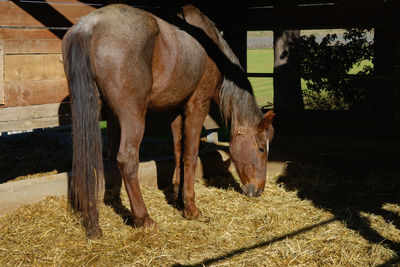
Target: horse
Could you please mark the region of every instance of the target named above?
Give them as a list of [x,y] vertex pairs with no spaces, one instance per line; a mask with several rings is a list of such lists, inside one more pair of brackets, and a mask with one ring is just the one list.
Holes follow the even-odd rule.
[[195,203],[194,180],[202,126],[213,101],[217,104],[226,123],[230,123],[230,154],[243,184],[242,191],[250,197],[260,196],[265,186],[267,157],[274,130],[272,123],[274,115],[273,111],[263,114],[256,101],[250,85],[237,58],[212,21],[192,5],[183,6],[179,13],[166,19],[151,12],[121,4],[115,4],[100,8],[85,16],[68,30],[62,41],[62,51],[64,67],[71,99],[73,150],[72,173],[68,183],[68,197],[71,207],[81,214],[88,238],[98,237],[102,235],[98,220],[98,197],[103,185],[103,172],[101,134],[99,127],[99,116],[101,103],[107,103],[119,125],[120,136],[115,159],[127,191],[134,225],[150,227],[154,225],[144,204],[138,181],[139,147],[144,134],[146,112],[150,110],[169,113],[172,117],[171,128],[174,147],[175,167],[173,179],[174,197],[181,195],[183,202],[183,216],[187,219],[199,218],[200,212]]

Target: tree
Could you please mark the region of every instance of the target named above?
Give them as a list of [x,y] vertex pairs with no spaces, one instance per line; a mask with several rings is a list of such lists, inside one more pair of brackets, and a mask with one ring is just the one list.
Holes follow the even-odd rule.
[[[339,78],[345,75],[355,66],[361,67],[361,63],[365,60],[371,61],[374,56],[373,42],[367,40],[367,34],[370,30],[353,28],[348,30],[343,33],[344,42],[339,42],[337,34],[327,34],[319,43],[314,35],[308,36],[303,36],[297,40],[295,46],[296,50],[293,54],[300,63],[300,73],[305,74],[306,87],[303,91],[305,102],[307,108],[328,110],[331,109],[351,109],[360,108],[365,105],[367,90],[367,81],[359,79]],[[374,68],[370,65],[366,65],[356,74],[371,74]]]

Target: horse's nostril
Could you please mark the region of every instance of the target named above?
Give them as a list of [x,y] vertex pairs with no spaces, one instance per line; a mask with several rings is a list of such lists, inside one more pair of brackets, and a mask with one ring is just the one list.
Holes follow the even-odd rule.
[[250,197],[260,197],[263,192],[264,188],[260,188],[258,189],[252,184],[245,184],[242,189],[245,194]]

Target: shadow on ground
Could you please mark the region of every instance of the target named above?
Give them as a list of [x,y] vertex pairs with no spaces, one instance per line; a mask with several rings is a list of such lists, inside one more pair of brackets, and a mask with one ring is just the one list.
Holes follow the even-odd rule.
[[[217,145],[201,142],[199,156],[203,170],[203,178],[207,186],[225,189],[232,188],[238,192],[241,192],[241,188],[230,172],[229,169],[230,163],[229,159],[224,161],[221,155],[217,150],[229,150],[226,146]],[[124,220],[127,225],[134,226],[130,211],[127,207],[124,206],[121,200],[122,179],[116,166],[115,162],[110,162],[106,161],[106,167],[108,170],[105,176],[105,187],[104,202],[113,208],[116,213]],[[182,197],[180,193],[177,201],[174,197],[172,181],[175,168],[175,163],[173,157],[162,156],[161,159],[154,159],[156,163],[157,179],[158,188],[163,191],[168,204],[175,207],[180,210],[183,208]]]
[[[347,161],[344,168],[325,164],[321,165],[303,165],[298,162],[293,162],[288,164],[286,173],[277,178],[277,182],[282,184],[287,190],[296,191],[299,198],[310,200],[318,207],[329,211],[337,218],[345,222],[348,228],[357,232],[365,239],[372,243],[383,245],[398,253],[400,252],[400,243],[396,240],[390,240],[390,233],[381,233],[372,227],[370,219],[366,214],[372,214],[380,216],[389,224],[391,224],[400,230],[400,217],[399,213],[385,208],[385,205],[393,204],[400,205],[400,182],[399,169],[388,169],[375,165],[368,165],[368,161],[363,167],[359,163],[355,163],[352,169],[347,167],[352,163]],[[399,258],[390,260],[387,264],[399,263]]]
[[56,172],[66,172],[71,170],[72,154],[71,147],[60,142],[55,138],[49,138],[48,135],[41,131],[37,131],[37,132],[10,137],[0,137],[0,151],[2,152],[0,155],[0,183],[2,183],[13,180],[19,177],[24,176],[41,173]]

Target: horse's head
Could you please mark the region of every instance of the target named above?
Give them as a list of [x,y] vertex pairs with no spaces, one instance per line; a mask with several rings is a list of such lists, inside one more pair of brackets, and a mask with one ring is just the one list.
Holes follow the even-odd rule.
[[244,128],[239,126],[233,126],[231,134],[230,153],[232,159],[235,165],[241,180],[243,184],[242,188],[245,194],[251,197],[257,197],[261,195],[264,189],[266,177],[266,167],[269,149],[269,144],[273,137],[274,130],[272,124],[273,118],[275,115],[272,111],[268,111],[264,116],[257,126]]

